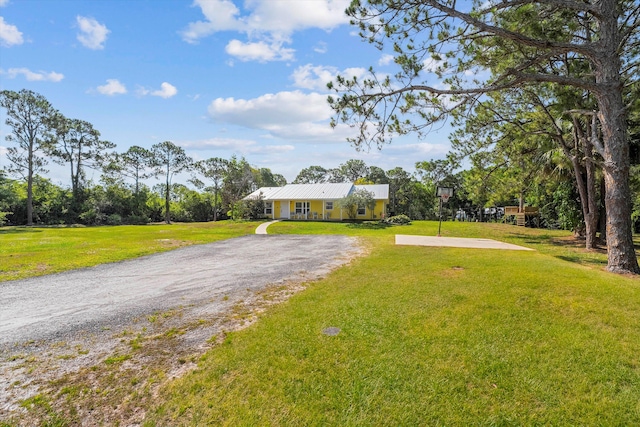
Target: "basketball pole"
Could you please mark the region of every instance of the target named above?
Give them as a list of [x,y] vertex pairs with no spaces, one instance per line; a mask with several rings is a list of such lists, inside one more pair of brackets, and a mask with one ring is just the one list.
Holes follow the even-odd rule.
[[441,237],[441,232],[442,214],[442,206],[443,202],[442,200],[442,196],[440,196],[439,199],[439,225],[438,230],[437,237]]

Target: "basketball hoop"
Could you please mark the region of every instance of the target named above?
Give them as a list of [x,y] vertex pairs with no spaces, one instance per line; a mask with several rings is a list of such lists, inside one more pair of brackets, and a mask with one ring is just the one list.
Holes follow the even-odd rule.
[[444,187],[438,186],[436,190],[436,197],[440,197],[439,210],[439,221],[438,232],[437,236],[439,237],[440,235],[442,220],[442,207],[443,203],[447,203],[449,199],[454,193],[454,188],[450,187]]

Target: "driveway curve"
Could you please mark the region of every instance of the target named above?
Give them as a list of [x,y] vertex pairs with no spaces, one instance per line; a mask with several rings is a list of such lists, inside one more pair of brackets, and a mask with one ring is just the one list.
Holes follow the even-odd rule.
[[[63,340],[79,331],[94,332],[113,326],[124,325],[138,317],[177,307],[206,305],[208,310],[215,309],[211,302],[226,300],[235,293],[259,290],[271,284],[281,281],[320,276],[345,262],[359,250],[357,240],[346,236],[276,235],[250,235],[209,244],[190,246],[150,256],[42,277],[0,283],[0,349],[24,342],[43,340]],[[229,306],[220,302],[220,310]]]

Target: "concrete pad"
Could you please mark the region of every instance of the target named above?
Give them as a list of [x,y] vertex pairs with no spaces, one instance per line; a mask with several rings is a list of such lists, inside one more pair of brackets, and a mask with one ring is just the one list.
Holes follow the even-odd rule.
[[255,234],[259,234],[264,235],[268,234],[267,231],[267,227],[272,224],[281,221],[279,220],[275,220],[265,223],[262,224],[257,227],[255,231]]
[[447,247],[469,248],[488,249],[523,250],[529,251],[533,249],[489,239],[444,237],[430,236],[404,235],[395,235],[395,241],[396,245],[411,245],[424,246]]

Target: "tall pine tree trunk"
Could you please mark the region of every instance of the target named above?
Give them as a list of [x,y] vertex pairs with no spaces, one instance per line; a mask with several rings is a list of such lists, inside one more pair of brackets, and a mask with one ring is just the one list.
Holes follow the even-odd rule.
[[33,151],[30,149],[29,151],[27,179],[27,226],[33,226]]
[[631,208],[629,178],[630,164],[627,134],[626,111],[622,96],[622,83],[620,77],[620,60],[618,52],[620,40],[617,24],[618,14],[616,0],[602,0],[600,4],[603,17],[600,22],[601,28],[598,60],[595,67],[596,84],[601,88],[596,94],[600,115],[604,144],[604,174],[606,194],[605,201],[607,216],[608,270],[617,273],[640,273],[632,238]]
[[165,220],[166,224],[170,224],[171,223],[170,216],[170,188],[169,179],[166,180],[165,193]]

